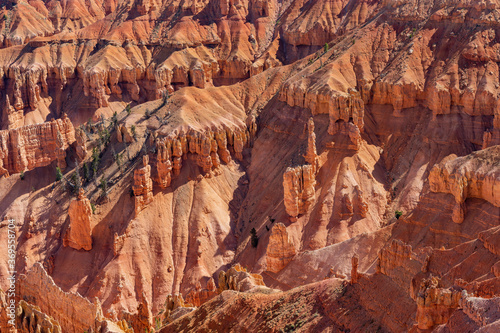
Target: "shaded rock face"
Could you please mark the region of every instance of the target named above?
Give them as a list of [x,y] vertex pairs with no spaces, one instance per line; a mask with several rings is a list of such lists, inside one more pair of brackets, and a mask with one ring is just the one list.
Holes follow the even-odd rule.
[[479,198],[489,202],[495,206],[500,207],[500,146],[496,146],[477,152],[465,157],[449,156],[438,164],[434,166],[429,175],[429,182],[431,191],[436,192],[440,192],[452,194],[455,198],[456,204],[453,210],[452,218],[455,223],[462,223],[466,214],[465,202],[467,198]]
[[[30,303],[36,306],[39,311],[44,313],[58,322],[63,332],[80,332],[92,330],[96,333],[101,326],[103,319],[100,303],[92,303],[78,294],[65,292],[56,285],[40,263],[36,263],[33,267],[26,275],[21,275],[19,279],[19,294],[24,298],[30,299]],[[77,316],[73,315],[76,313],[80,314]],[[41,290],[45,291],[41,294]]]
[[66,149],[76,141],[75,136],[75,130],[69,118],[63,117],[64,118],[36,125],[30,125],[11,130],[6,130],[0,131],[0,173],[7,174],[31,170],[35,168],[49,165],[55,161],[62,168],[66,167],[65,156],[66,158]]
[[143,165],[141,168],[134,170],[134,183],[132,187],[135,198],[135,217],[145,208],[145,206],[152,202],[153,198],[153,192],[152,194],[153,184],[151,178],[151,167],[149,164],[149,158],[146,154],[143,158]]
[[277,223],[273,227],[270,235],[266,253],[266,264],[267,270],[276,273],[280,271],[292,260],[296,253],[296,250],[294,246],[291,242],[288,235],[285,225],[281,223]]
[[91,230],[92,208],[90,202],[90,200],[85,197],[83,189],[80,189],[78,198],[73,200],[70,204],[68,212],[70,223],[64,239],[64,246],[68,246],[78,250],[82,249],[88,251],[92,250],[92,234]]

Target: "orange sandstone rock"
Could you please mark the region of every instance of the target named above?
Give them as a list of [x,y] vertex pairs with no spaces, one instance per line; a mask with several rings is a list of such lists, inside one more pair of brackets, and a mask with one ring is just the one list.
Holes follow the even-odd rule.
[[293,218],[305,213],[314,201],[315,189],[314,187],[316,182],[315,179],[314,167],[311,165],[302,165],[304,166],[288,167],[283,176],[284,198],[285,207],[288,214]]
[[0,131],[0,150],[2,151],[3,159],[1,166],[9,173],[17,173],[23,171],[31,170],[37,167],[46,166],[56,161],[61,168],[65,168],[65,164],[66,149],[75,142],[75,130],[69,118],[65,117],[64,118],[37,125],[30,125],[10,130],[6,130]]
[[267,247],[266,256],[266,264],[267,270],[276,273],[282,270],[293,258],[296,254],[296,250],[290,239],[286,229],[285,225],[281,223],[277,223],[272,229],[269,238],[269,242]]
[[134,193],[135,199],[135,217],[139,214],[142,209],[152,201],[153,197],[152,189],[153,189],[152,181],[150,177],[151,175],[151,167],[149,164],[149,156],[144,154],[143,159],[143,164],[142,168],[136,169],[134,172],[134,183],[132,187]]
[[91,226],[92,210],[90,200],[85,197],[83,189],[80,189],[78,198],[73,200],[70,204],[68,212],[70,223],[64,239],[64,246],[69,246],[77,250],[82,249],[88,251],[92,249],[92,239]]
[[429,182],[431,191],[449,193],[455,197],[456,204],[452,216],[454,222],[458,223],[462,223],[466,214],[465,205],[465,200],[470,197],[481,198],[500,208],[500,168],[498,165],[500,161],[500,146],[495,146],[490,148],[475,152],[468,156],[462,157],[449,156],[433,167],[429,175]]

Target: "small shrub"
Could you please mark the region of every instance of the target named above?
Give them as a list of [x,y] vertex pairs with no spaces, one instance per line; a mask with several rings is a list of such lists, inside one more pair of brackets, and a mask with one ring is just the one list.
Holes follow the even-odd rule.
[[328,52],[329,48],[329,44],[327,43],[325,43],[324,47],[324,51],[325,53]]
[[77,195],[81,187],[81,180],[78,168],[77,168],[75,172],[73,173],[71,177],[71,181],[73,186],[73,193]]
[[95,214],[96,208],[95,204],[94,203],[90,203],[92,211],[92,214]]
[[56,170],[56,181],[60,181],[63,177],[63,175],[61,170],[57,165]]
[[403,214],[403,212],[398,210],[397,211],[396,209],[395,214],[396,219],[399,219]]
[[129,105],[127,105],[125,109],[127,113],[127,115],[130,115],[131,111],[131,106]]
[[155,329],[158,330],[161,328],[161,322],[159,318],[155,318]]
[[113,114],[112,118],[111,116],[111,121],[114,128],[116,126],[118,121],[117,117],[117,113],[116,110]]
[[107,194],[107,188],[108,190],[107,184],[107,180],[103,177],[105,176],[103,176],[100,181],[100,187],[102,191],[103,196],[106,196]]
[[132,135],[135,140],[136,138],[137,133],[136,135],[136,129],[135,125],[132,125],[131,128]]
[[259,239],[257,235],[256,236],[256,232],[255,228],[252,228],[251,231],[251,241],[252,247],[256,248],[258,244]]
[[148,109],[146,109],[145,114],[145,118],[148,119],[151,117],[152,113],[152,111]]
[[25,176],[25,172],[23,171],[21,171],[20,175],[20,179],[23,180],[24,180]]
[[93,177],[96,178],[99,164],[100,161],[98,149],[95,147],[93,148],[92,157],[92,167]]
[[86,181],[90,180],[90,171],[89,167],[87,163],[84,163],[83,166],[83,176]]

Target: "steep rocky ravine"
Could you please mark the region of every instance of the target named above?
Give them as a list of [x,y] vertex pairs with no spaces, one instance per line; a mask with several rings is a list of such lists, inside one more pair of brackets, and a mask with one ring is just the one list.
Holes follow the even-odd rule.
[[[500,140],[498,30],[500,2],[455,0],[367,1],[154,0],[120,1],[14,1],[3,4],[0,17],[0,106],[0,220],[0,250],[8,244],[8,219],[14,219],[17,239],[18,325],[22,332],[96,332],[289,331],[326,332],[351,331],[495,331],[500,322],[500,246],[497,229],[500,224]],[[7,307],[8,266],[0,263],[0,305]],[[0,252],[0,262],[7,263],[7,250]],[[0,329],[8,328],[2,311]],[[50,297],[39,295],[45,287]]]

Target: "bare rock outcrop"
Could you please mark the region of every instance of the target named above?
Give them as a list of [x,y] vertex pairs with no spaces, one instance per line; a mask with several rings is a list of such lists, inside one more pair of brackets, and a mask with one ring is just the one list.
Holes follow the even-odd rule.
[[[103,316],[101,306],[97,299],[94,304],[78,294],[65,292],[55,284],[53,280],[47,273],[41,263],[36,263],[26,274],[20,276],[18,284],[20,297],[24,299],[29,299],[31,304],[38,307],[40,311],[51,317],[58,322],[63,332],[75,332],[92,331],[97,332],[105,318]],[[43,293],[39,292],[43,289]]]
[[92,232],[91,228],[92,210],[91,204],[89,199],[85,197],[84,190],[80,188],[79,194],[77,199],[75,199],[70,203],[68,213],[70,221],[70,224],[65,236],[63,244],[78,250],[82,249],[88,251],[92,249]]
[[18,328],[24,332],[31,333],[62,333],[61,327],[58,322],[51,317],[44,313],[40,311],[40,308],[27,302],[23,300],[20,300],[18,306],[17,313],[16,313],[18,320],[20,323]]
[[222,126],[215,128],[207,128],[201,131],[190,129],[186,131],[181,130],[167,136],[156,139],[156,152],[154,165],[156,169],[155,182],[163,188],[170,186],[172,178],[178,176],[180,173],[184,160],[191,154],[204,175],[208,177],[218,173],[218,169],[222,162],[226,164],[232,161],[230,149],[237,160],[243,160],[243,150],[251,144],[251,140],[255,135],[257,128],[255,118],[251,118],[245,126],[237,127]]
[[218,295],[216,285],[214,279],[210,278],[207,282],[206,287],[202,288],[201,284],[202,283],[198,282],[195,289],[191,290],[186,297],[186,302],[194,306],[198,307],[209,300]]
[[462,223],[464,219],[466,212],[465,200],[470,197],[479,198],[489,202],[495,206],[500,207],[500,146],[495,146],[471,154],[464,157],[449,156],[433,167],[429,175],[430,191],[448,193],[454,196],[456,204],[453,210],[452,218],[455,223]]
[[132,187],[133,192],[135,197],[135,217],[145,208],[145,206],[152,202],[153,198],[153,194],[152,192],[153,186],[151,178],[151,167],[149,164],[149,156],[144,154],[143,159],[143,165],[141,168],[134,170],[134,183]]
[[156,145],[157,149],[156,162],[157,176],[156,181],[160,186],[162,188],[166,188],[170,185],[172,177],[172,172],[171,151],[171,147],[162,141],[158,141]]
[[318,166],[318,158],[316,146],[316,136],[314,132],[314,127],[315,129],[313,118],[310,118],[307,124],[308,140],[306,154],[304,155],[305,161],[309,164],[313,166],[314,172],[315,173],[317,172]]
[[393,240],[389,246],[383,249],[379,252],[379,256],[376,270],[384,274],[390,269],[403,265],[404,260],[411,258],[412,250],[411,245],[404,244],[402,241],[397,240]]
[[351,258],[351,284],[355,284],[358,283],[360,275],[358,272],[358,267],[359,257],[356,255]]
[[6,172],[11,174],[34,169],[35,168],[49,165],[56,160],[61,169],[66,167],[65,159],[66,155],[66,149],[76,141],[75,136],[75,130],[69,118],[63,116],[63,118],[40,124],[26,126],[10,130],[6,130],[0,131],[0,146],[2,161],[0,164],[0,171]]
[[314,168],[312,165],[302,165],[304,166],[291,167],[287,168],[283,176],[284,198],[284,202],[287,214],[296,219],[300,214],[304,214],[314,202],[315,198],[315,186],[316,182]]
[[422,281],[419,292],[416,297],[417,307],[417,312],[416,319],[418,328],[423,330],[430,329],[437,325],[446,323],[451,316],[455,309],[459,307],[459,303],[461,298],[461,291],[447,288],[438,288],[439,279],[431,276],[431,277]]
[[293,244],[290,239],[287,231],[285,225],[281,223],[277,223],[272,229],[269,238],[269,242],[267,247],[266,256],[266,264],[267,270],[276,273],[282,270],[293,258],[297,252]]
[[243,292],[248,291],[256,287],[260,286],[265,287],[262,276],[258,274],[254,274],[250,273],[244,268],[240,264],[236,264],[225,272],[220,270],[219,277],[219,285],[218,289],[219,293],[225,290],[231,290]]
[[190,303],[184,300],[181,294],[177,295],[168,295],[165,304],[165,311],[164,315],[163,320],[168,323],[173,321],[179,317],[187,313],[194,311],[195,307]]

